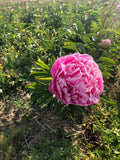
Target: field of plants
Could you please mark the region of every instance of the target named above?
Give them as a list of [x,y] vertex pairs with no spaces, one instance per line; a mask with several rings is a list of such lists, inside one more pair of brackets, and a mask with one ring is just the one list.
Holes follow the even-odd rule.
[[120,160],[120,0],[54,0],[0,0],[0,160]]

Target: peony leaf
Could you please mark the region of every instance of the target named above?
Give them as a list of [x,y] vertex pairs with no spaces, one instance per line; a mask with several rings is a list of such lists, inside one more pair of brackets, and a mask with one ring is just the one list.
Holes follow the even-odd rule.
[[52,56],[50,60],[50,62],[51,68],[56,60],[55,56]]
[[48,73],[50,70],[50,69],[43,61],[39,60],[36,62],[34,63],[43,70],[47,71]]
[[34,82],[31,84],[29,84],[25,87],[28,88],[32,91],[42,91],[40,90],[44,91],[42,90],[48,90],[49,83],[47,82],[46,84],[43,80],[42,82],[40,81],[38,82]]
[[103,62],[105,62],[115,64],[114,60],[111,59],[106,57],[100,57],[98,63]]
[[44,78],[37,77],[38,80],[46,80],[44,81],[49,80],[51,81],[53,78],[52,77],[48,77]]
[[45,78],[49,76],[48,72],[42,71],[44,72],[36,71],[32,71],[31,74],[35,76],[38,76],[42,78]]
[[63,48],[71,50],[76,51],[76,43],[72,42],[66,42],[65,41],[64,46]]
[[75,119],[75,115],[74,111],[71,111],[70,114],[71,119],[74,121]]
[[49,94],[45,95],[39,100],[38,101],[37,103],[42,104],[44,103],[45,105],[47,99],[48,101],[48,98],[52,98],[52,94],[48,93]]
[[89,37],[85,36],[84,35],[83,40],[85,43],[90,43],[91,41]]

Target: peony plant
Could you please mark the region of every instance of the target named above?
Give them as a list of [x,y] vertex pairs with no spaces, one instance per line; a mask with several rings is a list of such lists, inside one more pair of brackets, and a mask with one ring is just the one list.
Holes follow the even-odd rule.
[[33,105],[37,103],[39,103],[42,109],[45,105],[48,109],[58,111],[59,115],[63,115],[65,113],[70,114],[71,118],[73,119],[75,118],[74,111],[78,110],[79,111],[81,112],[84,108],[83,106],[89,106],[93,104],[97,104],[99,100],[99,97],[102,92],[104,87],[102,74],[97,64],[93,59],[93,57],[87,54],[73,53],[74,54],[66,55],[66,56],[55,59],[54,55],[50,58],[49,65],[47,65],[42,61],[39,58],[37,62],[35,62],[35,66],[32,68],[31,75],[31,79],[33,82],[32,84],[28,84],[27,86],[32,92],[31,100],[33,101]]

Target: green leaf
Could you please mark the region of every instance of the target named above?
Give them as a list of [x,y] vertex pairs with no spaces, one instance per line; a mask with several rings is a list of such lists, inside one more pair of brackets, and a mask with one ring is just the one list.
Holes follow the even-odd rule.
[[55,56],[52,56],[50,60],[50,62],[51,68],[56,60]]
[[[33,103],[42,103],[43,100],[44,99],[44,97],[51,96],[52,97],[52,94],[49,92],[49,90],[47,89],[46,90],[39,90],[39,91],[35,91],[32,93],[31,100]],[[46,103],[47,101],[45,103]],[[46,99],[47,100],[47,99]]]
[[41,91],[48,89],[49,87],[49,85],[48,80],[46,84],[43,80],[42,82],[40,81],[38,82],[34,82],[31,84],[29,84],[25,87],[28,88],[32,91],[36,91],[43,90]]
[[93,28],[91,29],[97,29],[98,26],[96,22],[92,21],[91,27]]
[[71,119],[74,121],[75,119],[75,115],[74,111],[71,111],[70,114]]
[[111,75],[111,73],[106,71],[105,71],[103,72],[102,73],[103,77],[109,78]]
[[53,79],[52,77],[48,77],[44,78],[37,77],[38,80],[45,80],[43,81],[49,80],[49,81]]
[[41,109],[46,106],[48,106],[48,105],[52,100],[53,99],[52,96],[49,96],[47,99],[47,101],[43,101],[41,104],[41,108],[40,106]]
[[98,63],[103,62],[112,63],[110,64],[115,64],[115,63],[112,59],[105,57],[100,57],[98,61]]
[[50,76],[49,75],[48,72],[42,71],[44,72],[37,71],[33,71],[32,69],[31,74],[31,75],[38,76],[41,78],[45,78]]
[[71,50],[76,51],[77,47],[76,48],[76,43],[72,42],[66,42],[65,41],[64,46],[63,48]]
[[37,82],[34,82],[31,84],[26,85],[25,89],[26,88],[33,89],[34,91],[36,83]]
[[39,60],[36,62],[34,63],[43,70],[49,72],[50,72],[50,69],[43,61]]
[[52,98],[52,96],[51,96],[52,94],[48,94],[46,95],[42,98],[40,100],[39,99],[37,103],[42,104],[47,102],[45,101],[49,100],[47,99],[51,97]]
[[113,31],[118,35],[120,35],[120,32],[119,32],[115,30]]
[[89,37],[85,36],[84,35],[83,40],[85,43],[90,43],[91,41]]
[[77,43],[77,47],[80,51],[85,52],[86,52],[85,49],[85,48],[82,43]]

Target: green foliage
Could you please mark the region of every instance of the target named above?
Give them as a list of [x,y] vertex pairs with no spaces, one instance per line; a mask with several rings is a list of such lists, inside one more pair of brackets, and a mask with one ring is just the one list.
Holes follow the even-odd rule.
[[100,134],[101,138],[101,146],[100,146],[96,149],[95,149],[93,153],[96,154],[97,154],[98,158],[103,157],[105,158],[103,159],[107,159],[109,158],[110,160],[115,159],[119,159],[120,157],[120,147],[119,143],[120,139],[120,131],[119,133],[120,127],[120,118],[119,114],[120,110],[119,107],[120,107],[117,101],[110,100],[110,99],[106,97],[102,97],[102,103],[101,105],[97,111],[95,111],[95,115],[93,119],[92,120],[93,130],[94,134],[97,130]]
[[[88,120],[87,128],[92,130],[93,136],[98,130],[100,134],[99,144],[96,148],[92,148],[92,142],[87,139],[84,140],[83,144],[86,148],[83,154],[79,145],[73,149],[72,145],[66,137],[60,139],[55,150],[53,138],[44,141],[41,136],[39,139],[38,145],[33,147],[30,152],[25,151],[26,159],[55,159],[57,156],[57,159],[75,160],[82,159],[107,159],[114,160],[120,159],[120,144],[119,146],[120,138],[120,128],[119,91],[115,94],[116,98],[115,100],[111,100],[113,91],[115,93],[115,88],[111,90],[109,83],[113,83],[117,81],[117,85],[119,86],[119,75],[116,75],[120,64],[120,19],[119,14],[115,11],[116,7],[119,3],[118,0],[91,0],[90,5],[87,0],[83,1],[79,0],[79,4],[74,0],[63,0],[65,1],[56,0],[54,5],[52,1],[36,1],[16,2],[11,3],[7,1],[0,0],[0,5],[0,80],[0,96],[5,97],[6,94],[16,90],[16,88],[22,88],[28,81],[32,82],[26,86],[32,93],[31,98],[34,107],[39,103],[41,108],[46,107],[53,111],[57,111],[60,115],[69,114],[74,121],[75,117],[75,111],[79,110],[82,114],[86,108],[78,107],[72,105],[66,106],[63,102],[59,102],[56,97],[49,92],[49,85],[52,79],[50,72],[51,67],[57,58],[72,53],[79,52],[83,55],[85,53],[91,55],[98,64],[102,72],[105,83],[105,91],[106,97],[101,97],[101,104],[98,108],[98,111],[93,105],[92,112],[93,119]],[[10,132],[11,139],[5,137],[5,135],[1,133],[0,137],[2,146],[2,150],[4,153],[9,151],[12,147],[12,142],[17,133],[13,131],[13,136],[11,136],[12,132]],[[105,39],[111,39],[111,47],[105,50],[101,47],[101,41]],[[13,106],[17,105],[22,106],[18,101]],[[55,134],[48,133],[52,136]]]
[[42,159],[43,160],[62,160],[60,159],[67,160],[73,160],[71,159],[77,160],[79,158],[84,158],[84,155],[79,147],[73,147],[71,141],[65,136],[67,136],[64,132],[61,138],[58,136],[60,136],[58,131],[56,131],[56,134],[48,132],[45,136],[44,138],[40,137],[38,137],[38,142],[37,146],[38,150],[34,150],[34,148],[31,149],[30,153],[27,153],[27,151],[24,152],[25,156],[26,157],[22,159],[25,160],[34,160],[34,159],[38,160]]
[[10,160],[10,156],[12,159],[12,157],[13,152],[16,156],[16,153],[13,146],[15,136],[25,128],[22,126],[17,127],[19,128],[14,128],[12,125],[8,130],[8,132],[4,134],[4,133],[1,132],[0,137],[0,160],[7,159],[5,160]]
[[62,116],[64,114],[70,114],[70,115],[73,121],[75,118],[75,114],[73,113],[77,110],[81,112],[85,109],[84,108],[75,106],[76,105],[70,105],[66,106],[63,102],[58,101],[56,97],[51,93],[49,91],[49,86],[52,79],[50,71],[50,67],[52,67],[52,66],[55,61],[55,57],[53,56],[50,60],[49,66],[46,65],[43,61],[39,59],[35,62],[35,66],[33,67],[32,67],[30,79],[31,79],[32,83],[27,85],[26,88],[29,88],[32,93],[31,98],[32,103],[33,101],[33,107],[36,103],[41,105],[39,106],[42,108],[46,106],[49,109],[53,111],[57,111],[60,116]]
[[[36,0],[36,3],[32,2],[22,3],[9,3],[9,9],[6,2],[6,4],[2,2],[1,7],[0,15],[1,19],[0,24],[1,29],[0,32],[0,54],[2,58],[4,70],[8,73],[12,71],[15,76],[14,84],[20,83],[18,79],[24,78],[24,80],[28,79],[32,65],[37,59],[38,56],[47,62],[47,59],[54,55],[55,57],[59,57],[67,54],[76,52],[85,53],[92,55],[96,61],[101,57],[105,57],[113,60],[120,59],[119,36],[120,32],[118,27],[119,19],[118,14],[114,15],[117,2],[110,2],[106,6],[106,2],[100,1],[99,2],[95,1],[90,3],[80,1],[78,5],[74,0],[73,2],[67,0],[63,2],[58,1],[53,5],[51,1],[47,2],[46,1],[41,4]],[[117,66],[108,65],[110,66],[108,68],[105,63],[109,61],[104,59],[104,64],[102,61],[102,71],[104,76],[110,79],[112,70]],[[110,49],[105,51],[100,46],[101,41],[106,38],[111,39],[112,45]],[[4,90],[10,90],[10,89],[4,86]],[[26,9],[28,4],[29,9]]]
[[[50,69],[43,61],[39,60],[38,61],[34,63],[37,65],[33,68],[32,69],[31,74],[31,78],[32,76],[35,80],[36,81],[31,84],[27,85],[27,89],[28,88],[33,92],[31,98],[32,102],[33,100],[33,104],[35,103],[39,103],[41,104],[41,108],[42,108],[48,104],[50,100],[51,101],[53,99],[53,95],[49,92],[49,86],[50,82],[52,79],[51,75],[50,74]],[[46,100],[47,98],[47,102]]]

